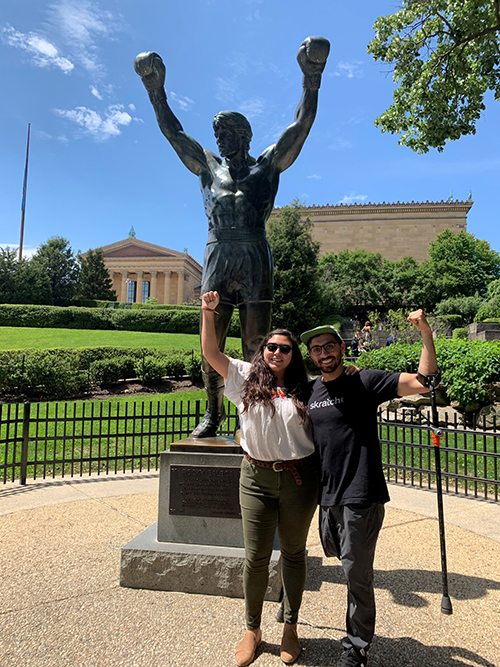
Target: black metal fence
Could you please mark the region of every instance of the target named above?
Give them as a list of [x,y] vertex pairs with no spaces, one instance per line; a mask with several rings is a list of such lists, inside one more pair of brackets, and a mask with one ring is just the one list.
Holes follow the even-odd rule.
[[[0,405],[0,476],[4,483],[18,479],[24,485],[28,477],[32,479],[61,476],[77,476],[158,469],[161,452],[168,448],[171,442],[188,436],[204,414],[206,400],[170,402],[157,400],[138,403],[100,402],[78,403],[29,403]],[[234,406],[229,405],[227,418],[220,430],[220,435],[231,435],[236,428],[237,414]]]
[[[500,500],[500,430],[494,420],[491,424],[485,418],[477,422],[474,418],[470,423],[455,414],[453,418],[444,422],[439,428],[441,434],[440,447],[443,488],[445,492],[498,501]],[[403,411],[392,413],[379,413],[379,437],[382,447],[382,458],[387,480],[421,488],[433,488],[435,484],[435,460],[431,426],[422,414]]]
[[[174,441],[189,435],[204,413],[205,400],[171,402],[156,400],[137,403],[121,403],[117,402],[0,404],[0,478],[3,482],[19,480],[22,485],[29,479],[63,476],[113,474],[124,470],[139,471],[157,469],[161,453]],[[498,501],[500,497],[500,431],[495,424],[459,422],[456,418],[442,427],[441,462],[444,490],[450,493],[473,496]],[[382,458],[387,480],[421,488],[432,488],[435,483],[433,447],[430,426],[420,417],[403,412],[379,415],[379,435],[382,447]],[[237,416],[234,406],[228,405],[228,416],[219,433],[230,436],[236,428]]]

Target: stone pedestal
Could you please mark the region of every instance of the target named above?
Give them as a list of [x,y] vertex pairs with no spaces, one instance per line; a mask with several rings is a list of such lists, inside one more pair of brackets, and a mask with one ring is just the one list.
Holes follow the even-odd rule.
[[[126,587],[178,591],[193,593],[243,597],[242,580],[244,557],[244,544],[238,497],[239,473],[242,457],[240,448],[230,438],[219,437],[207,439],[187,438],[172,444],[170,451],[161,452],[158,521],[121,549],[120,585]],[[276,537],[270,565],[270,573],[266,600],[278,601],[281,584],[279,561],[279,545]]]

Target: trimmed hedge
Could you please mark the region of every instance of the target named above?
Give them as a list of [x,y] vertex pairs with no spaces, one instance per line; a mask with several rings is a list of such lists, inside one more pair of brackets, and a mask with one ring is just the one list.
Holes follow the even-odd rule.
[[7,351],[0,352],[0,392],[22,394],[33,396],[70,396],[86,388],[92,382],[101,385],[113,384],[119,380],[137,377],[145,384],[151,384],[160,380],[163,376],[178,377],[189,374],[195,382],[201,377],[201,355],[197,352],[168,352],[146,348],[125,348],[101,347],[99,348],[60,348],[41,351],[37,350]]
[[[110,308],[95,308],[0,304],[0,326],[23,327],[83,329],[102,330],[122,330],[148,332],[198,334],[199,329],[199,308],[188,306],[156,310],[155,306],[147,306],[133,310],[126,310]],[[240,334],[239,321],[236,313],[233,313],[228,335],[237,338]],[[141,307],[145,304],[134,304]]]

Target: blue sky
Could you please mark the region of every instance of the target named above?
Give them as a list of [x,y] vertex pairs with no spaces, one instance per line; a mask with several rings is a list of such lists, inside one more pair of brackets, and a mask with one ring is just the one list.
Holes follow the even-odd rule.
[[323,0],[187,0],[178,3],[161,0],[57,0],[53,2],[18,0],[3,5],[0,36],[2,95],[0,101],[0,245],[18,245],[21,200],[28,121],[32,128],[25,236],[25,253],[56,234],[68,238],[74,251],[98,247],[126,238],[132,225],[140,239],[190,253],[201,263],[208,230],[197,179],[184,167],[158,129],[149,98],[131,64],[137,52],[157,50],[167,66],[166,90],[172,108],[186,130],[206,148],[217,151],[210,121],[219,110],[234,109],[248,116],[254,131],[251,152],[256,158],[292,121],[301,92],[301,75],[295,53],[306,35],[322,35],[333,45],[320,92],[318,116],[301,154],[292,167],[282,174],[276,205],[283,206],[297,197],[309,205],[380,202],[447,200],[452,191],[454,199],[465,200],[471,190],[474,202],[468,220],[468,230],[500,252],[498,185],[500,180],[500,104],[487,95],[487,110],[478,125],[477,134],[449,144],[443,153],[416,154],[397,144],[397,136],[382,134],[372,122],[391,103],[394,84],[386,69],[365,53],[376,17],[393,12],[396,2],[366,0],[350,3]]

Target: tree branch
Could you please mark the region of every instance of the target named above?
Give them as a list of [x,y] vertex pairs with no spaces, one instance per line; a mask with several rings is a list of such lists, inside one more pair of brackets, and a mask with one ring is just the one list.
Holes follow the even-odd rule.
[[436,14],[441,20],[441,21],[447,25],[450,31],[450,35],[455,39],[454,31],[452,26],[444,16],[443,16],[438,12],[436,12]]

